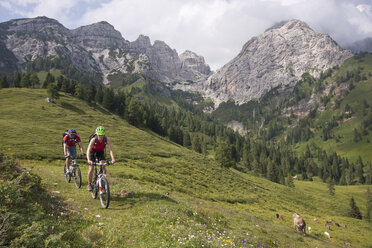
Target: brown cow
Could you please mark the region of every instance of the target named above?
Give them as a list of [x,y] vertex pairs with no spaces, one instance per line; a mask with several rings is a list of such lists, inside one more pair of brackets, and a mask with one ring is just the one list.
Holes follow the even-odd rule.
[[299,215],[295,213],[294,212],[293,217],[294,227],[296,231],[303,232],[306,234],[306,224],[303,218]]

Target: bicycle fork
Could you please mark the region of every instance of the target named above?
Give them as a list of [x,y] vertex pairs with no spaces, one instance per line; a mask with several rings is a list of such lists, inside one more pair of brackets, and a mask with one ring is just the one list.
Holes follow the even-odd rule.
[[105,174],[100,174],[99,176],[98,174],[98,179],[97,181],[99,193],[101,194],[105,193],[101,190],[104,190],[101,188],[105,185],[102,185],[102,177],[105,177]]

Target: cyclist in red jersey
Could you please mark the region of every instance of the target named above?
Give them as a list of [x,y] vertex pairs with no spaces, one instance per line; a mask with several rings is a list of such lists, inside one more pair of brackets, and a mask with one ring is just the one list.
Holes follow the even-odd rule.
[[[96,160],[97,158],[100,163],[105,163],[106,161],[105,156],[105,152],[104,151],[107,144],[111,158],[111,164],[115,163],[114,153],[113,153],[110,140],[105,136],[105,131],[104,127],[100,126],[96,128],[95,136],[90,141],[87,150],[87,158],[89,166],[88,175],[88,190],[90,191],[92,190],[92,186],[91,184],[93,171],[94,169],[93,164]],[[103,167],[102,165],[103,173],[106,174],[106,170],[104,165]]]
[[66,173],[69,173],[69,168],[71,160],[77,158],[76,143],[79,145],[81,154],[83,155],[84,153],[80,138],[75,129],[69,129],[67,132],[68,135],[65,135],[63,139],[63,143],[64,155],[66,159],[65,163]]

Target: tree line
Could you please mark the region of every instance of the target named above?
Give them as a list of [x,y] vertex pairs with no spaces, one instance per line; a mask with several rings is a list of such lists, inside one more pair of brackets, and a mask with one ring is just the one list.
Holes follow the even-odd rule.
[[[242,170],[251,171],[255,174],[266,178],[274,182],[293,186],[292,177],[296,175],[303,180],[311,180],[315,176],[319,176],[325,182],[332,180],[337,184],[345,185],[358,184],[372,184],[372,169],[370,163],[364,163],[360,157],[356,163],[350,163],[347,159],[339,157],[336,153],[329,154],[315,145],[306,147],[305,154],[299,155],[293,152],[290,145],[284,141],[276,142],[258,138],[243,136],[215,120],[212,115],[204,113],[198,108],[183,101],[179,92],[175,93],[175,99],[188,108],[161,105],[152,100],[142,101],[132,96],[123,90],[115,90],[110,87],[96,86],[92,84],[82,84],[77,81],[69,79],[63,76],[55,77],[49,73],[43,83],[35,79],[35,73],[16,73],[12,84],[6,84],[13,87],[47,88],[52,98],[58,97],[59,92],[63,92],[79,98],[90,104],[100,104],[108,110],[126,120],[131,124],[140,128],[147,128],[164,137],[168,137],[171,141],[202,154],[208,154],[210,150],[214,150],[216,161],[222,166],[228,168],[232,167]],[[1,84],[6,80],[6,75],[2,75]]]

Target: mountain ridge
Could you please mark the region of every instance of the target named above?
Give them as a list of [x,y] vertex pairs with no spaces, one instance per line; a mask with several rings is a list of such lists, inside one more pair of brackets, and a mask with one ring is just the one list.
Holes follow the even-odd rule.
[[[175,80],[196,80],[201,77],[205,77],[209,76],[198,71],[194,71],[194,66],[189,64],[181,67],[182,62],[177,52],[162,41],[155,41],[153,46],[147,36],[140,35],[137,40],[131,42],[124,39],[119,31],[116,30],[112,25],[105,21],[84,26],[71,30],[66,28],[56,20],[45,17],[37,17],[11,20],[0,24],[1,35],[0,46],[9,54],[14,54],[17,61],[11,64],[12,69],[17,70],[24,70],[24,64],[33,61],[37,58],[59,57],[65,60],[80,70],[88,72],[98,73],[102,75],[102,80],[104,84],[109,84],[108,76],[115,72],[128,73],[143,73],[149,76],[153,79],[165,82],[171,82]],[[0,61],[0,69],[6,68],[8,58],[2,58]],[[206,63],[205,67],[209,67]]]
[[336,65],[340,64],[346,59],[353,55],[350,51],[344,50],[334,42],[328,34],[317,34],[305,23],[299,20],[292,20],[275,28],[270,29],[261,35],[251,38],[243,47],[239,54],[215,73],[209,77],[207,81],[197,85],[196,88],[205,92],[206,96],[215,100],[217,106],[222,102],[226,102],[231,98],[235,100],[239,105],[253,99],[258,99],[271,89],[279,85],[288,86],[294,86],[300,78],[303,73],[308,72],[315,76],[319,76],[321,72]]

